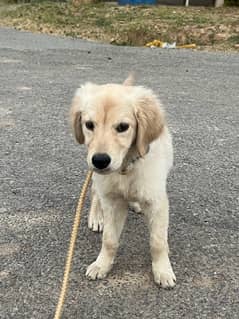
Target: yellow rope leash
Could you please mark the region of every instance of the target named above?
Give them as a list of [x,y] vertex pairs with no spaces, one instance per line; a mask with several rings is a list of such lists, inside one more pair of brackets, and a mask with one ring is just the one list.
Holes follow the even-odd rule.
[[62,312],[66,295],[68,286],[70,270],[71,270],[72,260],[74,252],[75,245],[77,237],[79,225],[80,223],[81,213],[86,195],[87,189],[89,185],[92,175],[92,171],[89,171],[87,175],[84,183],[82,189],[79,200],[76,210],[75,217],[72,229],[71,237],[67,256],[63,278],[61,290],[56,309],[54,317],[54,319],[60,319],[61,317]]

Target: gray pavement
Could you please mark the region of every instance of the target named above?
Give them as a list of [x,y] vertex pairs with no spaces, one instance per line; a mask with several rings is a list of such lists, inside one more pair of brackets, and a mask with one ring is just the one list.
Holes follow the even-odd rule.
[[239,55],[232,54],[120,47],[17,31],[1,28],[0,33],[0,244],[0,319],[53,318],[54,309],[57,302],[75,206],[87,169],[85,161],[85,150],[74,142],[68,123],[68,110],[74,90],[84,81],[109,82],[121,82],[131,70],[136,72],[138,83],[154,89],[166,106],[169,125],[173,134],[175,151],[175,165],[169,179],[168,188],[171,206],[170,229],[171,258],[177,278],[177,286],[172,290],[160,290],[153,282],[151,272],[147,230],[140,215],[130,212],[121,242],[121,246],[113,270],[105,280],[92,282],[87,280],[84,275],[87,265],[93,261],[99,251],[101,236],[88,230],[86,221],[89,204],[87,200],[79,235],[71,279],[71,283],[63,318],[131,318],[172,318],[201,319],[238,318],[239,309],[238,220],[239,194],[238,190],[239,124]]

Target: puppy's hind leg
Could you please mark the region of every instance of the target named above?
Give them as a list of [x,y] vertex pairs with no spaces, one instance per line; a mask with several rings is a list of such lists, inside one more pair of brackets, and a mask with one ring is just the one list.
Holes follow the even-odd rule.
[[88,228],[96,232],[102,232],[103,230],[104,221],[103,218],[103,213],[99,199],[97,194],[95,190],[94,189],[94,185],[92,185],[91,194],[91,205],[88,217]]
[[137,202],[129,202],[129,208],[135,212],[137,213],[141,213],[142,211],[139,203]]

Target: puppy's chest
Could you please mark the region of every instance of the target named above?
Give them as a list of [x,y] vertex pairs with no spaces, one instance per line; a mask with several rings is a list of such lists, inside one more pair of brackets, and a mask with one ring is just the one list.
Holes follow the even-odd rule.
[[101,189],[104,195],[105,194],[110,195],[118,197],[122,197],[126,200],[131,201],[137,200],[140,196],[139,192],[140,188],[136,180],[130,179],[125,176],[119,175],[118,175],[113,178],[109,179],[103,183],[101,185]]
[[126,200],[130,200],[131,201],[136,200],[139,195],[138,193],[138,189],[136,181],[132,181],[128,180],[122,178],[117,184],[116,182],[115,192],[121,196]]

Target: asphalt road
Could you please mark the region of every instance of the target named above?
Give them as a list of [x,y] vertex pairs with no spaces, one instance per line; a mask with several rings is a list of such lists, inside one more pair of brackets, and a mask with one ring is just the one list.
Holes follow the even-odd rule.
[[102,281],[88,281],[84,275],[86,268],[98,254],[101,236],[88,230],[86,220],[89,204],[87,200],[79,235],[71,279],[71,283],[63,318],[91,319],[96,318],[142,318],[231,319],[238,318],[239,308],[238,222],[239,186],[238,162],[239,158],[239,55],[231,54],[121,47],[16,31],[9,29],[0,29],[0,253],[0,319],[42,319],[53,318],[54,309],[57,301],[74,212],[80,189],[86,173],[85,150],[74,142],[68,123],[68,114],[70,102],[75,89],[84,81],[107,82],[122,82],[130,70],[136,71],[137,83],[153,88],[159,95],[167,111],[169,125],[173,134],[175,151],[175,165],[169,179],[168,189],[171,206],[170,229],[171,260],[177,277],[177,284],[174,290],[159,290],[152,278],[147,231],[141,215],[130,212],[115,265],[108,278]]

